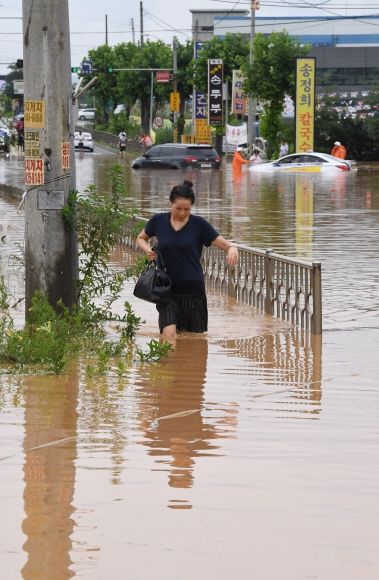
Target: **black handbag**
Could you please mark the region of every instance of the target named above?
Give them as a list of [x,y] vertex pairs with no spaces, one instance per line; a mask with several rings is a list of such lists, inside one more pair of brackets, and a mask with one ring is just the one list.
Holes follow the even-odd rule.
[[168,304],[171,298],[171,281],[165,269],[162,257],[159,251],[156,247],[151,247],[156,253],[156,260],[148,262],[146,268],[142,271],[134,289],[134,296],[140,299],[156,304],[161,305]]

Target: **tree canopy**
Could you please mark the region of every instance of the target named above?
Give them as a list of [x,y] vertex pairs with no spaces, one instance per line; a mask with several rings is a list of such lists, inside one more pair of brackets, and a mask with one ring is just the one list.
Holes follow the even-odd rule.
[[211,41],[204,44],[198,55],[198,59],[192,59],[192,74],[195,78],[194,84],[197,90],[207,93],[208,89],[208,67],[207,63],[208,59],[223,59],[224,63],[224,81],[229,83],[229,90],[231,95],[232,87],[231,83],[234,69],[241,69],[243,64],[248,62],[250,51],[249,43],[244,39],[240,33],[235,34],[227,33],[224,40],[218,37],[213,37]]
[[[112,100],[115,104],[124,103],[129,108],[138,101],[141,103],[141,112],[142,130],[147,132],[149,125],[150,102],[151,94],[151,71],[124,70],[126,71],[102,72],[93,72],[92,76],[98,76],[98,80],[94,86],[93,91],[102,110],[106,109],[108,102]],[[103,67],[144,69],[173,69],[173,58],[172,47],[159,40],[155,41],[146,40],[142,51],[139,46],[132,43],[122,43],[112,47],[103,45],[89,51],[88,56],[84,60],[92,60],[94,70]],[[177,60],[178,64],[178,87],[183,105],[192,93],[190,62],[193,54],[193,42],[188,40],[184,46],[178,42]],[[155,82],[155,71],[153,76],[155,104],[168,101],[170,93],[173,89],[172,83],[165,84]]]
[[295,88],[295,58],[304,57],[309,53],[311,46],[307,45],[302,46],[300,40],[289,36],[288,31],[281,32],[274,32],[268,36],[258,33],[254,39],[253,46],[254,64],[245,61],[241,67],[246,78],[243,86],[245,93],[256,99],[264,102],[263,108],[264,112],[261,119],[260,132],[267,140],[276,141],[285,95],[293,97]]

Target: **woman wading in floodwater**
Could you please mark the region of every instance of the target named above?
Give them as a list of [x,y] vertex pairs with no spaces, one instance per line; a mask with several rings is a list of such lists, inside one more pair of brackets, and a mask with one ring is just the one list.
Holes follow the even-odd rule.
[[170,303],[166,305],[156,305],[159,313],[159,326],[163,339],[175,338],[177,330],[185,330],[191,332],[201,333],[208,330],[208,316],[203,269],[200,262],[203,246],[214,245],[227,253],[226,258],[229,266],[234,266],[238,261],[238,252],[237,247],[226,240],[203,218],[199,216],[191,215],[191,210],[195,200],[195,196],[192,186],[192,182],[187,180],[181,185],[177,185],[172,189],[169,199],[171,208],[171,212],[155,214],[148,222],[137,238],[137,246],[147,254],[149,260],[155,259],[156,255],[147,242],[153,236],[157,237],[160,251],[168,274],[172,283],[172,295]]

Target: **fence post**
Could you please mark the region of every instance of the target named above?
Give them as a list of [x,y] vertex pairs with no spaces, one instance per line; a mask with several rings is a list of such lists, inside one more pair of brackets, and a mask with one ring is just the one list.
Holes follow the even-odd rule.
[[313,333],[316,335],[322,335],[322,295],[321,272],[321,262],[312,262],[313,270],[313,286],[312,290],[313,294]]
[[273,307],[273,262],[270,256],[271,253],[273,253],[273,249],[266,249],[265,266],[265,275],[266,285],[265,308],[265,313],[272,315],[274,310]]
[[228,296],[231,297],[235,297],[235,291],[234,287],[233,280],[235,269],[234,267],[228,266]]

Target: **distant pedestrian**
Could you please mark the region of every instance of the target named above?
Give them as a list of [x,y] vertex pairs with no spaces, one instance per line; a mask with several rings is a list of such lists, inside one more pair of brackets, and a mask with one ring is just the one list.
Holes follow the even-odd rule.
[[259,150],[255,150],[253,155],[251,156],[249,162],[250,160],[251,165],[258,165],[262,163],[262,160],[259,154]]
[[121,157],[125,155],[127,138],[125,131],[122,131],[119,135],[119,143],[120,155]]
[[77,136],[79,152],[81,154],[85,153],[84,152],[84,142],[85,138],[81,131],[80,131],[78,136]]
[[22,130],[18,132],[18,150],[19,152],[23,152],[24,150],[24,133]]
[[338,141],[337,140],[334,144],[334,146],[331,152],[331,155],[337,158],[344,159],[346,158],[346,150],[344,146]]
[[281,142],[279,154],[280,157],[284,157],[284,156],[288,155],[288,145],[285,140],[282,140]]
[[153,143],[150,133],[148,133],[145,137],[144,142],[145,140],[146,151],[147,151],[152,147]]
[[232,168],[233,166],[233,170],[240,170],[242,169],[242,165],[247,164],[249,164],[249,161],[243,158],[242,155],[243,148],[239,147],[238,147],[235,152],[234,154]]

